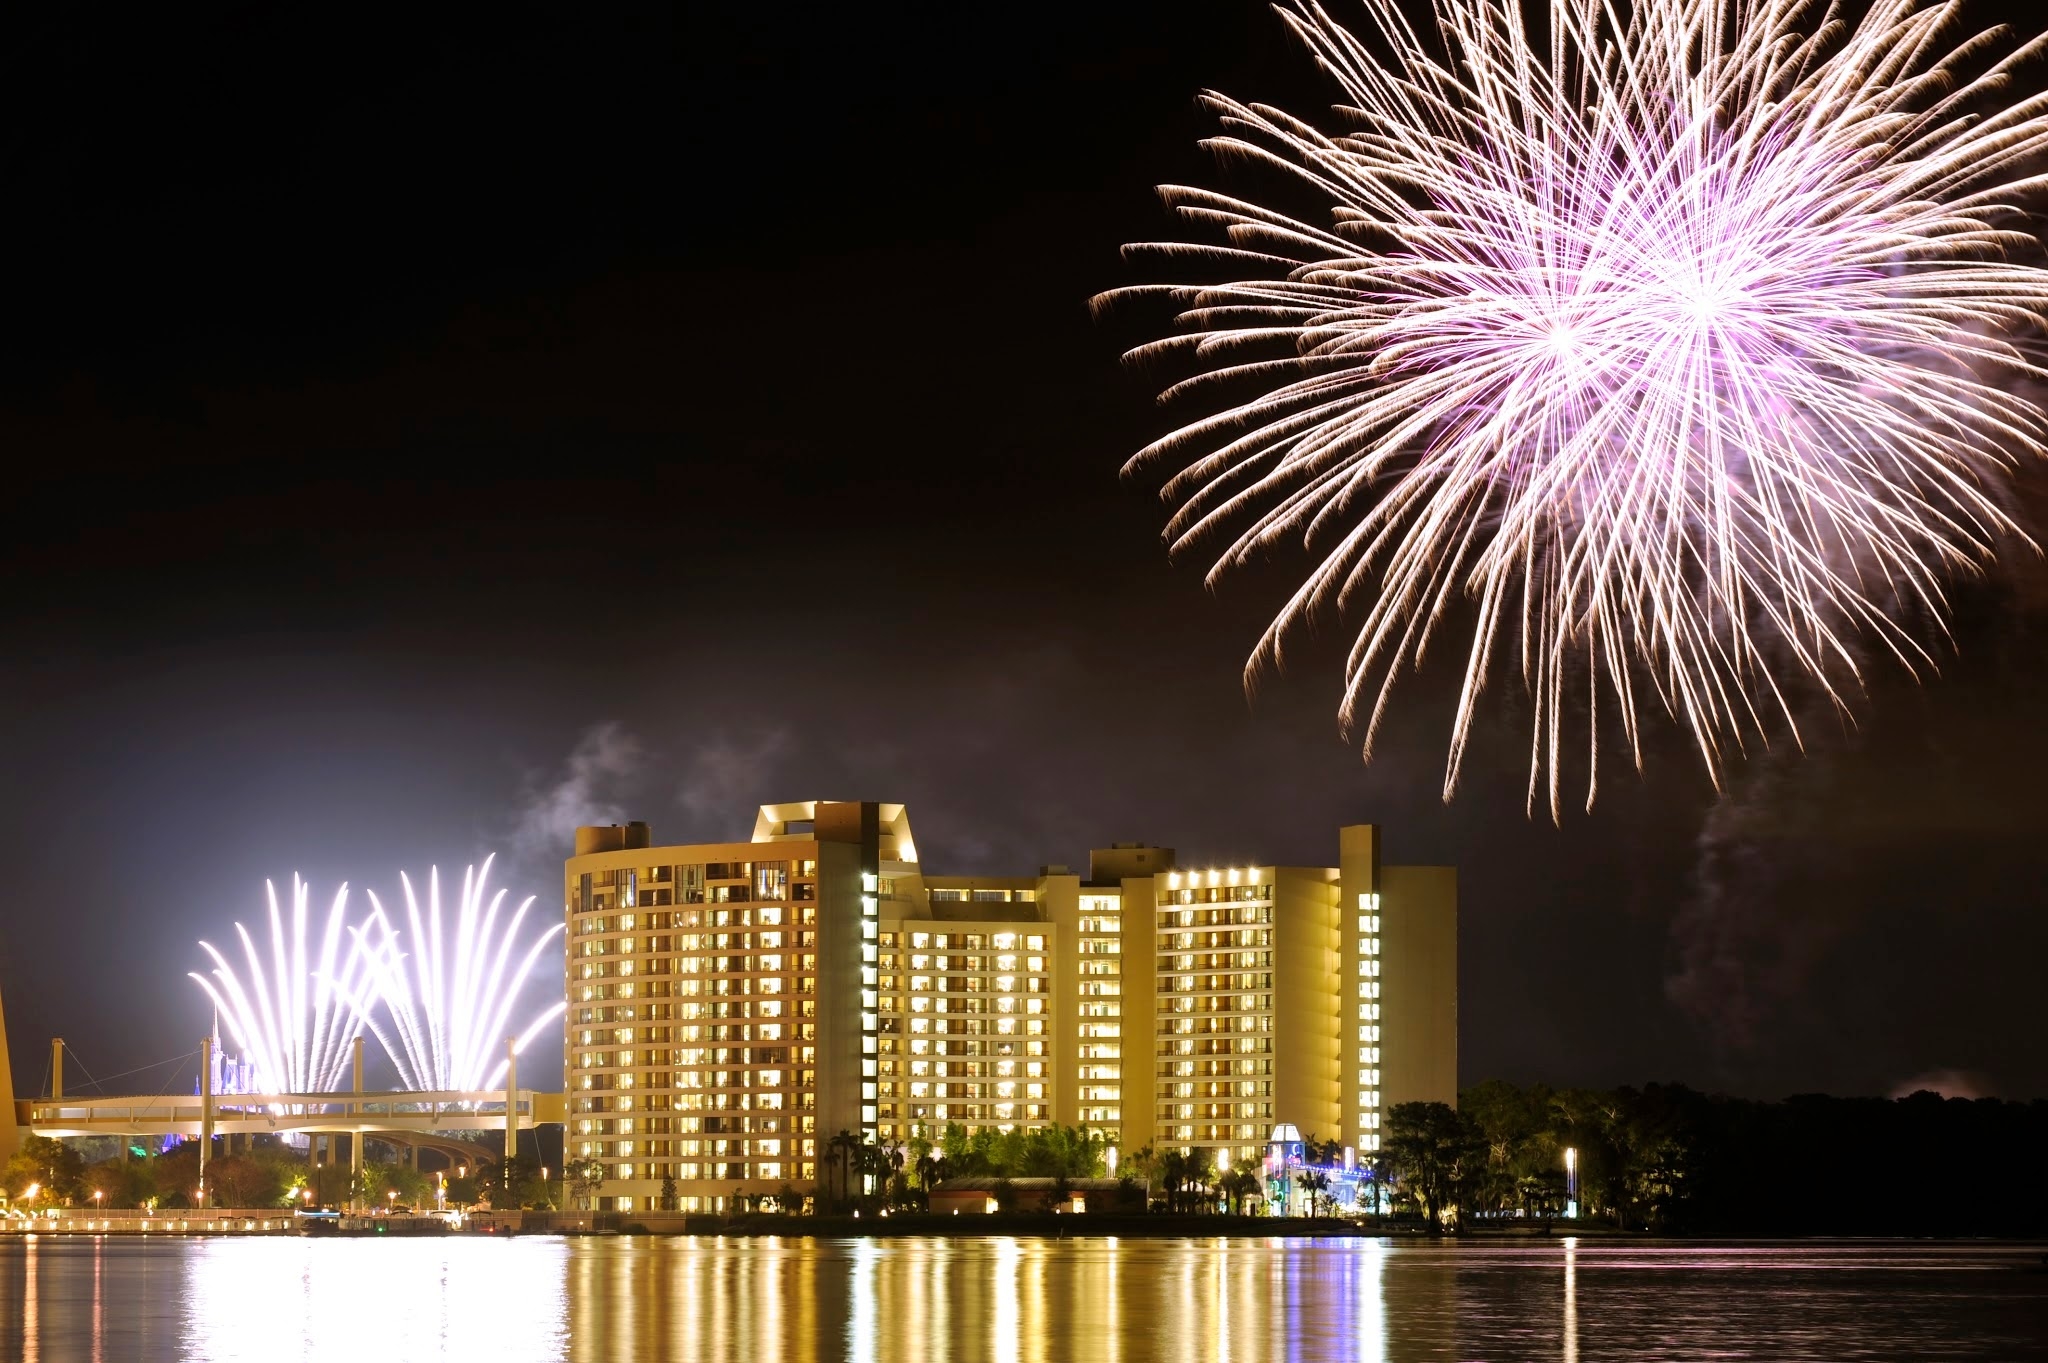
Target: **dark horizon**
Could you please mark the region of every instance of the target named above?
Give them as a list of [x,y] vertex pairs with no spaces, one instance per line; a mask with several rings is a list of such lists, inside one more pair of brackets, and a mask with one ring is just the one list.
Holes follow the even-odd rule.
[[1666,1080],[1756,1097],[1934,1087],[2020,1098],[2048,1095],[2031,990],[2048,943],[2038,830],[2048,823],[2042,567],[1958,590],[1954,642],[1921,685],[1879,663],[1851,724],[1818,712],[1804,738],[1732,763],[1718,795],[1669,723],[1654,721],[1643,775],[1610,761],[1593,812],[1525,813],[1525,713],[1504,684],[1452,802],[1440,798],[1454,668],[1406,680],[1370,767],[1335,723],[1346,628],[1334,619],[1250,699],[1239,674],[1299,555],[1207,591],[1200,560],[1168,561],[1155,478],[1118,476],[1125,459],[1167,428],[1154,380],[1118,364],[1155,319],[1089,315],[1092,294],[1135,277],[1118,248],[1178,232],[1152,185],[1231,182],[1197,147],[1205,86],[1316,113],[1332,95],[1260,3],[1139,4],[1006,13],[610,11],[568,23],[537,6],[432,14],[219,6],[99,22],[78,13],[16,19],[9,93],[16,248],[0,426],[26,475],[6,573],[9,908],[0,922],[0,976],[18,1092],[33,1093],[53,1034],[74,1046],[78,1084],[181,1054],[207,1024],[197,944],[259,914],[265,877],[396,891],[397,874],[499,854],[503,882],[551,906],[574,824],[645,818],[663,843],[745,837],[758,802],[825,797],[906,802],[934,872],[1022,873],[1127,839],[1174,846],[1186,861],[1330,862],[1340,823],[1381,823],[1388,861],[1460,867],[1462,1079],[1600,1086]]

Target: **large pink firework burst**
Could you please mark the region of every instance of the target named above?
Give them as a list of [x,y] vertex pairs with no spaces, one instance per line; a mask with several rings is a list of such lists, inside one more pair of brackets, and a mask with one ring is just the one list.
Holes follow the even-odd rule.
[[1533,709],[1528,794],[1558,812],[1561,750],[1584,705],[1590,807],[1608,715],[1641,764],[1640,712],[1662,708],[1690,732],[1711,775],[1752,736],[1797,729],[1789,683],[1808,677],[1840,706],[1860,684],[1865,640],[1914,671],[1932,663],[1915,627],[1946,616],[1945,584],[2025,539],[2004,507],[2013,462],[2042,452],[2048,417],[2016,380],[2041,377],[2030,346],[2048,303],[2048,274],[2019,206],[2039,187],[2048,102],[2010,97],[2011,73],[2043,40],[2014,47],[1998,32],[1953,37],[1957,6],[1876,0],[1857,19],[1807,0],[1557,0],[1532,20],[1511,0],[1438,0],[1432,30],[1411,27],[1395,0],[1364,0],[1370,46],[1309,0],[1279,11],[1346,94],[1331,133],[1276,109],[1205,94],[1224,131],[1207,145],[1285,173],[1328,209],[1316,222],[1208,189],[1163,187],[1166,200],[1229,244],[1143,244],[1130,251],[1204,266],[1228,282],[1131,286],[1103,297],[1166,293],[1183,327],[1131,356],[1195,364],[1166,400],[1253,389],[1139,452],[1132,468],[1169,462],[1175,550],[1221,537],[1213,577],[1280,541],[1303,539],[1321,556],[1252,654],[1247,680],[1278,660],[1290,627],[1326,606],[1363,611],[1346,670],[1344,721],[1361,727],[1368,759],[1395,681],[1453,621],[1472,621],[1443,793],[1453,793],[1480,697],[1497,671],[1518,667]]

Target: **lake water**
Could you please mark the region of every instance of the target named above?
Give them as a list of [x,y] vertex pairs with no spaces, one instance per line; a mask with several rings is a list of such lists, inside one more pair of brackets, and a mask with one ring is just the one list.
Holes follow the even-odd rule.
[[267,1239],[43,1239],[0,1242],[0,1358],[31,1363],[156,1363],[160,1360],[488,1360],[493,1363],[551,1360],[932,1360],[1066,1363],[1071,1360],[1273,1363],[1556,1360],[1989,1361],[2048,1359],[2048,1280],[2041,1246],[1856,1243],[1739,1245],[1579,1240],[1476,1245],[1346,1240],[806,1240],[678,1238],[343,1240]]

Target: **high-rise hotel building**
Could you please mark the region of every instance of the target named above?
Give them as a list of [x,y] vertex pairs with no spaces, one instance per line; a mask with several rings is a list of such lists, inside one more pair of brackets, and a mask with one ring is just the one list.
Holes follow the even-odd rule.
[[833,1137],[896,1142],[946,1126],[1085,1125],[1122,1147],[1201,1147],[1254,1161],[1278,1121],[1368,1152],[1378,1147],[1385,1108],[1402,1101],[1456,1099],[1456,879],[1453,867],[1383,867],[1374,825],[1339,829],[1336,866],[1181,867],[1170,848],[1125,843],[1092,852],[1085,876],[1054,864],[1023,877],[926,875],[901,804],[805,802],[762,806],[750,842],[654,847],[645,824],[580,829],[567,867],[569,1152],[605,1166],[602,1208],[652,1209],[672,1179],[681,1210],[718,1210],[729,1196],[811,1190],[834,1161]]

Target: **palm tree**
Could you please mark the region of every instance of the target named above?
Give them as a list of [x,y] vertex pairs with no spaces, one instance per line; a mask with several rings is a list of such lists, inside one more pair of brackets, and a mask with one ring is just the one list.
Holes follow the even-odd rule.
[[1187,1172],[1189,1182],[1195,1189],[1195,1205],[1199,1206],[1201,1200],[1206,1199],[1208,1188],[1216,1182],[1218,1174],[1213,1157],[1207,1150],[1196,1149],[1190,1153]]
[[1259,1194],[1261,1179],[1250,1167],[1240,1166],[1229,1171],[1222,1176],[1219,1182],[1227,1204],[1239,1215],[1247,1214],[1246,1202]]
[[1303,1141],[1305,1161],[1313,1165],[1335,1166],[1343,1163],[1344,1147],[1342,1141],[1336,1138],[1319,1139],[1311,1133]]
[[1188,1158],[1180,1151],[1167,1151],[1157,1162],[1168,1213],[1181,1211],[1180,1198],[1181,1190],[1187,1183]]
[[1325,1200],[1329,1185],[1329,1178],[1327,1173],[1319,1169],[1307,1169],[1300,1176],[1300,1185],[1308,1194],[1310,1206],[1310,1214],[1312,1218],[1318,1215],[1319,1204]]
[[892,1158],[891,1153],[876,1145],[868,1143],[856,1143],[858,1169],[864,1180],[861,1195],[864,1201],[867,1195],[867,1180],[872,1179],[883,1191],[885,1198],[892,1179],[893,1171],[900,1166],[900,1152]]
[[906,1166],[906,1152],[902,1145],[891,1139],[883,1144],[882,1149],[886,1159],[888,1176],[893,1180],[897,1176],[902,1174]]
[[849,1131],[842,1129],[827,1142],[828,1150],[833,1154],[840,1168],[839,1195],[834,1206],[841,1207],[852,1200],[851,1185],[854,1163],[861,1148],[861,1141]]

